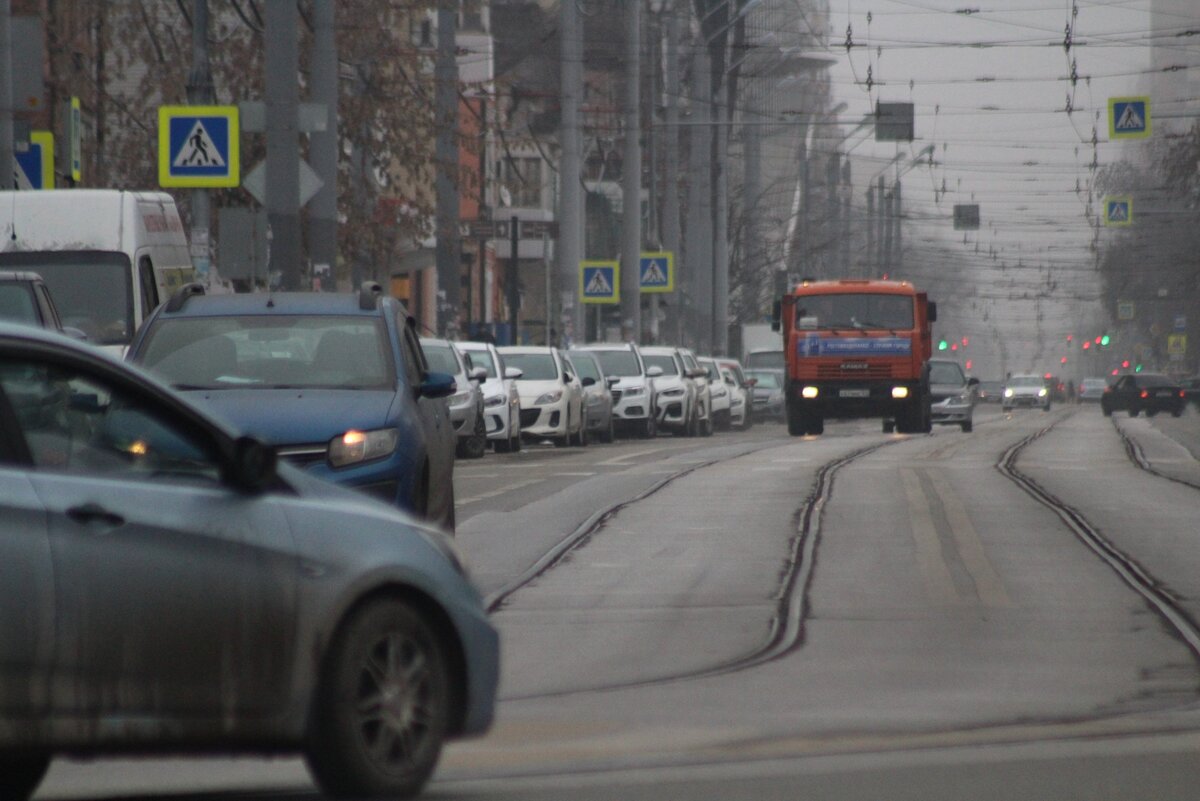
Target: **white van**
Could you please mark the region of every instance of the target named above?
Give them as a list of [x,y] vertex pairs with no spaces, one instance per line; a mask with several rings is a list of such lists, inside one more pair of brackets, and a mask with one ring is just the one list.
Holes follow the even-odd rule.
[[65,189],[38,191],[0,191],[0,270],[28,270],[40,274],[49,288],[65,326],[81,329],[92,343],[122,354],[142,320],[177,287],[194,279],[186,234],[173,198],[166,193],[111,190]]

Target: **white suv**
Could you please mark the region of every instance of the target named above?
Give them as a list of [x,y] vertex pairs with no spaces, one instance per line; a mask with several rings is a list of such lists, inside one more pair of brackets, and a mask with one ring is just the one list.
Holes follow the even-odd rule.
[[622,428],[631,429],[649,439],[657,435],[657,415],[655,379],[661,375],[661,367],[647,368],[637,345],[632,343],[620,344],[588,344],[579,349],[595,353],[605,375],[619,378],[612,388],[614,418]]

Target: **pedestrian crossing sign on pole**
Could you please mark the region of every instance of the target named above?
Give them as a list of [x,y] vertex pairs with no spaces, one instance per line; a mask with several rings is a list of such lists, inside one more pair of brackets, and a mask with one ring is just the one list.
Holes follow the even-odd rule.
[[619,261],[609,261],[589,260],[580,262],[580,290],[582,303],[603,304],[616,304],[620,302],[620,272]]
[[1104,225],[1108,227],[1127,227],[1132,225],[1132,198],[1128,196],[1106,196],[1104,200]]
[[160,106],[159,111],[159,184],[164,187],[218,188],[239,186],[240,179],[239,119],[237,106]]
[[1150,98],[1145,96],[1138,97],[1123,97],[1109,98],[1108,105],[1109,136],[1110,140],[1145,138],[1151,135]]
[[13,176],[16,188],[24,190],[54,189],[54,160],[55,146],[53,132],[36,130],[29,133],[29,143],[26,150],[14,153],[14,165]]
[[674,254],[670,252],[642,252],[640,256],[640,292],[645,293],[668,293],[674,290]]

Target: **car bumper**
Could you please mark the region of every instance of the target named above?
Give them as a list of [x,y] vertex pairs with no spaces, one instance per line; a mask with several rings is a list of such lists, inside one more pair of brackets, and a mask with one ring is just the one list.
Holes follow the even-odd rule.
[[971,421],[973,412],[973,405],[967,402],[947,400],[931,404],[931,418],[933,423],[959,423]]
[[539,406],[522,406],[520,415],[522,436],[534,438],[541,437],[558,437],[565,436],[568,432],[568,406],[566,400],[556,403]]
[[510,427],[510,417],[511,413],[508,403],[494,406],[485,406],[484,411],[485,428],[488,440],[507,440],[511,438]]
[[[797,404],[800,409],[808,410],[825,418],[850,419],[877,417],[890,418],[902,413],[910,407],[920,391],[919,385],[914,380],[831,382],[792,379],[789,383],[787,391],[793,394],[790,402]],[[804,387],[816,387],[818,391],[816,398],[803,398],[801,394]],[[904,387],[909,391],[906,398],[894,398],[892,392],[894,387]]]
[[617,420],[626,421],[644,421],[650,417],[650,396],[646,393],[632,397],[622,392],[618,401],[614,404],[613,415]]
[[450,419],[458,438],[469,438],[475,433],[475,423],[477,418],[478,408],[473,402],[456,407],[450,407],[449,412]]
[[688,399],[686,394],[668,396],[661,393],[657,398],[657,406],[658,412],[657,417],[659,425],[668,428],[685,428],[687,421],[687,413]]
[[411,487],[413,470],[406,454],[398,451],[388,458],[359,465],[340,468],[334,468],[327,462],[325,446],[285,446],[277,449],[278,456],[292,465],[324,480],[360,491],[394,506],[415,512],[411,507]]
[[1050,404],[1050,398],[1048,395],[1043,397],[1019,395],[1006,398],[1002,401],[1003,406],[1007,408],[1021,407],[1038,408],[1048,407]]

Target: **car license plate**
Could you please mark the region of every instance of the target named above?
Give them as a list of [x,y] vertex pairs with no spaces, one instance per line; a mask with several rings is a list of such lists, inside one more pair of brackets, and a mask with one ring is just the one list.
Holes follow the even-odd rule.
[[870,396],[870,393],[869,389],[843,389],[839,391],[839,397],[848,398],[866,398]]
[[1174,392],[1170,390],[1160,390],[1156,393],[1158,397],[1172,397],[1174,394]]

